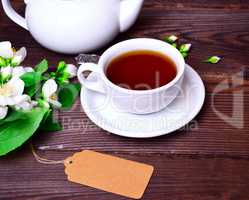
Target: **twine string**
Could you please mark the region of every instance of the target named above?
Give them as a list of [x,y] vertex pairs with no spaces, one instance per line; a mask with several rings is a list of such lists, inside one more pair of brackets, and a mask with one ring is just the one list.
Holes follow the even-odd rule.
[[65,160],[58,160],[60,161],[51,160],[44,158],[43,158],[37,154],[33,145],[31,141],[30,144],[31,151],[34,157],[38,163],[50,165],[60,164],[64,164],[65,162]]

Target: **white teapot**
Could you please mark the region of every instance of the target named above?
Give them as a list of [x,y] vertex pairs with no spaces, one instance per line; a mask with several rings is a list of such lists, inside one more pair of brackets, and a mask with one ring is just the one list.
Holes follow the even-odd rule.
[[74,54],[82,52],[89,52],[102,47],[112,40],[121,32],[128,30],[133,25],[137,18],[141,9],[144,0],[25,0],[26,6],[26,19],[21,16],[15,11],[11,5],[10,0],[1,0],[5,11],[9,18],[22,27],[28,30],[32,35],[40,44],[49,49],[61,53]]

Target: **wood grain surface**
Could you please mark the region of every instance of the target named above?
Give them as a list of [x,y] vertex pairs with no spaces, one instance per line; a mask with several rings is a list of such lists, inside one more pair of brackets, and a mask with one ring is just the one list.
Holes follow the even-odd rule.
[[[249,72],[249,0],[146,0],[137,23],[128,32],[117,37],[112,44],[125,39],[139,37],[163,38],[165,35],[176,34],[180,36],[182,42],[189,42],[193,44],[193,48],[187,61],[201,76],[204,80],[207,92],[207,97],[202,111],[192,123],[170,135],[152,139],[131,139],[119,137],[108,133],[95,126],[87,117],[82,109],[78,100],[72,111],[58,113],[58,117],[63,124],[65,131],[53,133],[39,133],[32,139],[37,152],[42,156],[49,159],[60,160],[65,158],[80,150],[88,149],[95,150],[154,165],[155,173],[143,198],[145,200],[249,200]],[[0,200],[34,200],[66,199],[109,200],[120,200],[125,198],[68,182],[64,173],[64,165],[43,165],[35,161],[28,144],[0,159]],[[0,41],[9,40],[17,47],[26,46],[28,50],[28,56],[24,64],[32,66],[37,63],[43,58],[49,59],[51,65],[55,65],[59,60],[63,59],[68,62],[74,62],[74,56],[69,56],[53,53],[43,48],[33,40],[29,33],[16,25],[7,18],[0,7]],[[212,55],[218,55],[223,57],[222,62],[216,65],[205,64],[201,61]],[[24,3],[20,0],[16,0],[12,3],[21,14],[24,10]],[[99,54],[111,44],[101,50],[94,52]],[[219,87],[224,89],[218,91]]]

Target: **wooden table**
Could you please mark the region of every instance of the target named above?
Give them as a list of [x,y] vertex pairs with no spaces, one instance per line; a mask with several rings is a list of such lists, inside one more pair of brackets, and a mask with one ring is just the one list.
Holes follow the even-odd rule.
[[[176,0],[172,1],[162,0],[146,0],[145,4],[136,25],[125,34],[119,36],[113,43],[129,38],[140,37],[146,37],[161,38],[166,35],[175,34],[179,35],[183,42],[189,42],[193,44],[193,49],[187,61],[203,78],[207,91],[206,101],[203,109],[196,119],[186,128],[169,135],[152,139],[128,139],[109,134],[97,127],[87,118],[78,101],[71,112],[60,113],[59,118],[63,124],[65,130],[57,133],[39,133],[33,139],[34,145],[40,155],[46,158],[60,160],[78,151],[89,149],[95,150],[154,165],[155,173],[143,198],[149,200],[249,200],[249,194],[249,55],[249,0]],[[17,200],[26,199],[55,199],[120,200],[125,198],[68,182],[64,173],[64,165],[43,165],[35,161],[28,145],[24,145],[21,149],[0,159],[0,199],[13,199]],[[9,40],[17,47],[26,46],[29,54],[25,62],[26,65],[33,65],[37,63],[43,58],[48,58],[53,66],[62,58],[68,62],[74,62],[74,57],[56,54],[43,48],[33,40],[30,34],[13,23],[4,15],[1,7],[0,18],[0,41]],[[218,55],[223,57],[222,62],[216,65],[205,64],[201,61],[212,55]],[[23,1],[17,0],[13,3],[21,13],[24,8]]]

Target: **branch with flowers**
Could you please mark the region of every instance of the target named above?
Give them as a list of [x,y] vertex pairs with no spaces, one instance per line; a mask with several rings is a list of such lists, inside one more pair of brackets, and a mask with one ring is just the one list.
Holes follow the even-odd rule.
[[70,80],[76,76],[77,69],[74,65],[65,63],[61,60],[55,70],[51,70],[47,60],[43,60],[33,68],[20,66],[20,65],[28,53],[24,47],[17,51],[12,47],[11,43],[6,41],[7,42],[0,42],[0,156],[3,156],[19,147],[23,144],[35,133],[40,130],[49,132],[62,130],[61,124],[53,119],[53,110],[70,110],[74,103],[80,91],[80,85],[76,83],[71,83]]

